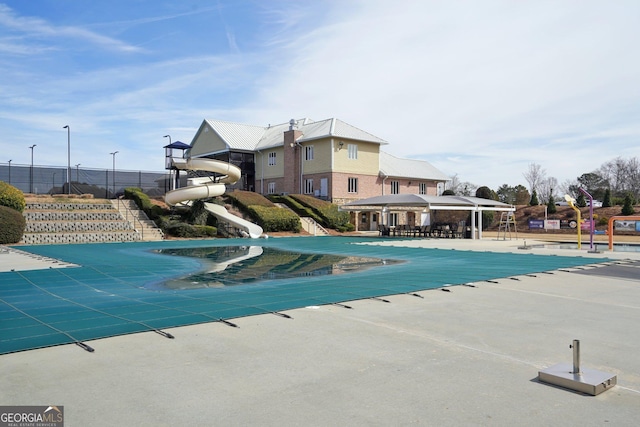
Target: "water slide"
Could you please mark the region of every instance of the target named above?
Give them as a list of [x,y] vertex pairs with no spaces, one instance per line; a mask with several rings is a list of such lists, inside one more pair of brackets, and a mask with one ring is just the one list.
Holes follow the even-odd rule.
[[[186,187],[169,191],[165,195],[165,202],[172,206],[178,204],[222,195],[226,190],[226,185],[235,183],[240,179],[241,173],[240,169],[230,163],[209,159],[192,158],[188,159],[174,158],[171,164],[178,169],[185,170],[202,170],[224,175],[215,180],[211,177],[188,178]],[[263,234],[263,230],[260,226],[230,213],[222,206],[211,203],[204,203],[205,208],[222,222],[226,222],[248,234],[252,238],[258,238]]]

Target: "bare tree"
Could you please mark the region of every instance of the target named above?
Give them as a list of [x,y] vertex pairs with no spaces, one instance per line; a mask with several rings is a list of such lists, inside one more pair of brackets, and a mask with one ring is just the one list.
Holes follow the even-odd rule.
[[603,164],[598,171],[599,175],[609,183],[610,189],[613,195],[620,197],[627,193],[631,193],[637,199],[640,194],[640,161],[635,157],[628,160],[619,157]]
[[537,192],[539,200],[547,202],[553,191],[553,193],[556,199],[560,191],[559,186],[557,179],[553,177],[549,177],[541,181],[538,186]]
[[530,192],[536,191],[540,197],[541,193],[539,186],[542,184],[546,177],[546,171],[539,165],[535,163],[530,163],[527,171],[523,173],[524,178],[528,183]]

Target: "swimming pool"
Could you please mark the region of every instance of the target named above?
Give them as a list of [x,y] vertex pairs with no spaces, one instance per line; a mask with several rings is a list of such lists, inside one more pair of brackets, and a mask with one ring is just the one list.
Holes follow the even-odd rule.
[[[158,289],[155,285],[183,279],[203,271],[205,264],[197,258],[162,254],[160,250],[242,247],[248,241],[243,239],[227,239],[70,245],[20,246],[21,250],[79,265],[71,268],[8,272],[0,273],[0,354],[50,346],[73,343],[87,347],[86,341],[118,335],[149,331],[169,336],[161,329],[208,322],[228,322],[233,318],[284,311],[312,305],[341,304],[349,301],[415,292],[447,286],[541,272],[593,263],[593,259],[564,256],[547,256],[528,253],[499,253],[384,246],[360,243],[373,243],[386,239],[344,237],[293,237],[260,240],[261,249],[276,249],[285,253],[303,253],[314,259],[332,259],[334,265],[340,257],[403,261],[399,262],[372,261],[375,265],[352,272],[347,269],[338,274],[317,274],[297,275],[235,286],[196,287],[187,291],[179,289]],[[294,263],[287,268],[296,272]]]

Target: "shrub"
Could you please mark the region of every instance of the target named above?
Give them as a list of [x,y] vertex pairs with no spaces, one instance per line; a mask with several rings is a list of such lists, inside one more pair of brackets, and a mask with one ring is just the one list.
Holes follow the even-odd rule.
[[632,215],[636,212],[634,210],[632,198],[630,194],[626,194],[624,201],[624,204],[621,212],[623,216],[624,215]]
[[217,228],[209,226],[193,225],[181,222],[170,223],[170,224],[166,226],[165,231],[169,234],[176,237],[187,238],[191,238],[214,237],[217,235]]
[[249,206],[253,206],[276,207],[270,200],[259,194],[254,192],[238,190],[235,190],[234,192],[224,194],[229,198],[232,199],[233,203],[237,206],[244,209],[248,208]]
[[24,217],[18,210],[5,206],[0,206],[0,223],[3,227],[0,227],[0,244],[6,244],[17,243],[21,240],[25,230],[26,222]]
[[263,229],[266,232],[284,231],[299,232],[301,227],[300,221],[298,216],[288,210],[276,207],[268,207],[256,205],[254,206],[249,206],[248,210],[252,216],[258,219],[258,223]]
[[124,198],[134,200],[139,208],[145,211],[151,211],[152,205],[150,198],[139,188],[129,187],[124,189]]
[[21,213],[24,211],[26,204],[25,200],[24,195],[20,190],[13,186],[5,182],[0,181],[0,206],[5,206],[9,208],[13,209]]
[[348,212],[340,212],[337,205],[316,198],[311,196],[297,194],[295,195],[291,195],[290,197],[313,210],[321,219],[320,223],[324,226],[335,229],[339,231],[346,231],[353,227],[349,227],[350,216]]

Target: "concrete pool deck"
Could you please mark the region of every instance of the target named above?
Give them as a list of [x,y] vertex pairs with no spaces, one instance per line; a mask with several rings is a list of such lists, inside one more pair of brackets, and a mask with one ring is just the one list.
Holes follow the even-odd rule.
[[[594,257],[594,264],[605,258],[621,259],[620,264],[583,269],[569,269],[547,274],[473,283],[475,287],[462,286],[418,292],[420,296],[398,295],[384,298],[390,303],[374,300],[350,301],[351,310],[336,306],[309,307],[286,312],[292,319],[265,314],[232,320],[239,328],[216,323],[168,329],[176,338],[170,340],[151,332],[90,341],[95,353],[88,353],[73,344],[0,356],[1,405],[64,405],[67,426],[160,425],[515,425],[635,425],[640,417],[640,268],[640,253],[614,252],[587,255],[584,244],[582,251],[530,248],[527,252]],[[618,385],[597,396],[588,396],[537,382],[538,371],[559,363],[571,363],[573,353],[569,347],[573,339],[581,339],[582,366],[616,374]],[[522,251],[523,240],[434,240],[391,239],[375,244],[489,251]]]

